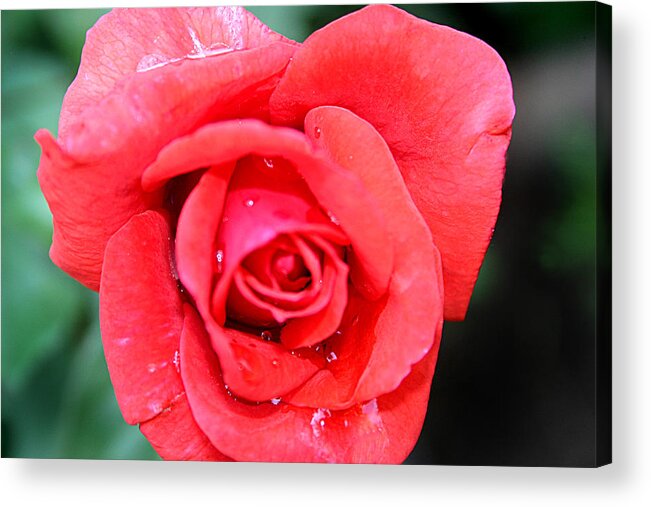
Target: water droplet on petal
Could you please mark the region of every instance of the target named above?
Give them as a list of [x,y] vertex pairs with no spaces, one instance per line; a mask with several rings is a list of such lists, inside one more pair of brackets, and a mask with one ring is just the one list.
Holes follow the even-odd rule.
[[262,339],[266,341],[270,341],[271,340],[273,336],[271,332],[266,330],[264,331],[262,331],[260,335]]
[[157,368],[156,364],[154,363],[149,363],[147,367],[148,371],[151,373],[155,372]]
[[275,366],[279,366],[279,362],[275,359],[273,360],[272,361],[272,365]]
[[337,356],[335,352],[333,351],[331,351],[326,358],[327,362],[329,363],[334,361],[337,360]]
[[209,46],[205,46],[199,38],[195,31],[191,27],[187,27],[188,33],[192,39],[193,47],[191,51],[186,56],[190,59],[197,59],[233,51],[233,48],[224,43],[220,42],[213,43]]
[[117,344],[121,346],[125,346],[129,344],[131,340],[131,338],[129,337],[124,337],[116,340]]
[[221,250],[217,250],[216,254],[217,268],[217,273],[222,273],[223,269],[224,254],[223,250],[219,249]]
[[162,411],[163,409],[162,405],[159,403],[153,402],[148,405],[149,409],[153,412],[158,413]]
[[366,416],[370,423],[374,425],[378,431],[383,432],[383,424],[381,416],[378,407],[377,403],[377,399],[374,399],[361,406],[362,413]]
[[318,139],[320,137],[321,133],[321,129],[319,127],[315,127],[314,130],[314,137]]
[[180,353],[178,350],[174,352],[173,363],[175,367],[176,371],[180,373]]
[[274,163],[272,159],[267,158],[263,158],[263,160],[265,164],[268,168],[272,168],[274,167]]
[[274,405],[278,405],[281,401],[281,398],[279,397],[275,397],[277,398],[273,398],[269,401]]
[[340,225],[340,223],[338,219],[331,211],[327,211],[327,215],[332,223],[336,225]]
[[249,198],[244,201],[244,205],[247,207],[252,207],[255,203],[255,201],[253,199]]
[[314,412],[310,423],[313,433],[316,438],[320,437],[322,433],[325,428],[326,423],[325,422],[326,418],[331,417],[331,413],[329,409],[320,408]]
[[180,60],[181,59],[175,58],[169,58],[159,54],[148,54],[141,58],[137,65],[136,70],[138,72],[144,72],[152,70]]

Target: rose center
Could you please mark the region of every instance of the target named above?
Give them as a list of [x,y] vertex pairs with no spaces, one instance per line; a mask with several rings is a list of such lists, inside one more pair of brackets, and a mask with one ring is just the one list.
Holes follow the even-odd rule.
[[[225,304],[225,315],[228,321],[240,326],[268,329],[283,327],[279,338],[298,321],[307,322],[306,328],[314,329],[314,335],[323,340],[331,330],[319,325],[320,320],[332,322],[340,318],[341,304],[335,304],[334,317],[328,314],[334,297],[345,298],[348,272],[344,259],[348,238],[319,205],[304,181],[290,164],[279,159],[271,162],[253,155],[237,162],[228,190],[221,225],[216,238],[215,247],[217,263],[215,270],[217,275],[213,311],[219,313],[219,305]],[[284,345],[294,347],[303,345],[299,338],[292,336]]]
[[309,281],[310,274],[305,265],[301,256],[295,253],[280,251],[273,254],[271,271],[279,285],[284,290],[296,290],[296,281],[303,289]]

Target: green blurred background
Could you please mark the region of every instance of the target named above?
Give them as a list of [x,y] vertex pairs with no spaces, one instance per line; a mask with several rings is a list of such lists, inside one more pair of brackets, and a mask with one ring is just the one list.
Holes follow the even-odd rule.
[[[582,465],[594,450],[594,374],[596,205],[595,58],[594,4],[590,3],[552,3],[544,4],[467,4],[401,6],[415,15],[471,33],[493,46],[503,57],[513,77],[517,113],[509,156],[501,216],[465,322],[446,324],[426,424],[409,463]],[[55,132],[63,94],[75,75],[86,31],[104,10],[2,11],[2,457],[159,459],[136,427],[125,425],[116,404],[102,352],[99,332],[97,295],[74,282],[50,262],[51,216],[34,177],[40,154],[32,134],[41,127]],[[314,30],[357,8],[348,6],[251,7],[261,20],[290,38],[301,41]]]

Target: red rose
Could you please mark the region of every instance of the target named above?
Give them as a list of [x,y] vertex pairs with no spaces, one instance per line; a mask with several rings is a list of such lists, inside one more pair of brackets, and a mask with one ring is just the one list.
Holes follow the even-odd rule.
[[401,463],[415,445],[425,414],[444,319],[462,320],[499,210],[505,156],[514,112],[510,80],[504,63],[491,48],[471,36],[414,18],[397,8],[377,5],[353,13],[316,32],[301,45],[277,35],[241,8],[113,10],[89,31],[78,74],[64,98],[57,141],[45,130],[35,135],[43,151],[38,177],[55,219],[51,259],[65,271],[100,294],[101,329],[107,364],[125,421],[137,425],[164,459]]

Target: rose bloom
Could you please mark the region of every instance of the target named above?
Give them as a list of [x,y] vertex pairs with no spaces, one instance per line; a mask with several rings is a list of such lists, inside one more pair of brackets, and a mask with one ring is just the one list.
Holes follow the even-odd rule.
[[117,400],[126,422],[136,425],[164,459],[312,462],[399,463],[410,453],[422,429],[444,321],[463,319],[498,214],[505,161],[514,110],[510,79],[503,61],[488,45],[466,34],[420,20],[396,8],[377,4],[336,20],[299,44],[278,35],[241,7],[112,10],[89,31],[78,74],[64,98],[57,139],[42,129],[35,136],[42,149],[38,178],[53,215],[54,231],[51,257],[59,267],[99,294],[102,341]]

